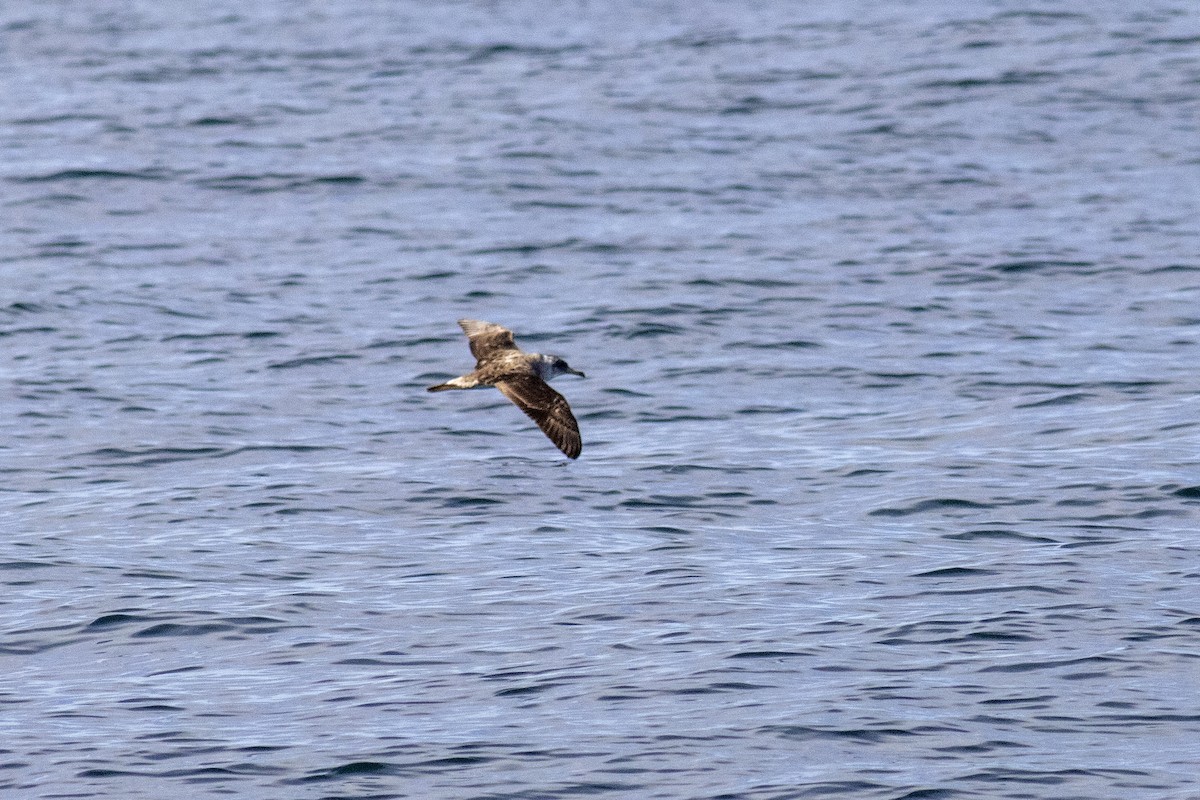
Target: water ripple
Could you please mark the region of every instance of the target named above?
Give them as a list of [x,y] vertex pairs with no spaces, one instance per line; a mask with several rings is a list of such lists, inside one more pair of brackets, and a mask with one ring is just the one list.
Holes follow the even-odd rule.
[[[6,400],[0,449],[6,690],[0,691],[0,795],[564,798],[579,795],[679,798],[1180,798],[1195,795],[1200,719],[1178,701],[1195,684],[1197,463],[1196,73],[1194,17],[1177,8],[983,9],[934,0],[887,8],[742,3],[664,8],[623,2],[559,8],[517,0],[497,6],[257,3],[229,9],[144,3],[118,14],[86,4],[19,4],[1,22],[15,69],[6,74],[3,283],[0,315]],[[497,392],[432,403],[424,386],[472,364],[456,318],[508,323],[527,349],[563,354],[589,378],[560,384],[584,432],[585,456],[569,463]]]

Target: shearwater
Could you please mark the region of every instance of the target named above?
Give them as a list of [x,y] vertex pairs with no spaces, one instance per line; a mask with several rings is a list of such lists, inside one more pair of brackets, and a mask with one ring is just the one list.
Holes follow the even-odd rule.
[[565,398],[549,386],[547,381],[561,374],[571,374],[585,377],[584,373],[570,367],[565,360],[557,356],[523,352],[515,345],[513,332],[497,324],[462,318],[458,323],[467,335],[470,349],[478,362],[472,372],[428,388],[430,392],[493,386],[536,422],[549,439],[569,458],[574,459],[581,454],[582,442],[577,422]]

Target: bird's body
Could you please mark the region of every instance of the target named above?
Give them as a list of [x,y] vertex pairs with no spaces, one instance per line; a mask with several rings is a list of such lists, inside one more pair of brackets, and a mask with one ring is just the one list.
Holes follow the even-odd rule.
[[470,373],[428,388],[430,392],[485,387],[495,387],[530,417],[562,452],[572,459],[579,457],[582,447],[578,425],[565,398],[549,386],[546,382],[560,374],[573,374],[583,377],[584,373],[573,369],[560,357],[521,351],[515,344],[512,331],[496,324],[463,318],[459,323],[468,338],[470,348],[477,361],[475,369]]

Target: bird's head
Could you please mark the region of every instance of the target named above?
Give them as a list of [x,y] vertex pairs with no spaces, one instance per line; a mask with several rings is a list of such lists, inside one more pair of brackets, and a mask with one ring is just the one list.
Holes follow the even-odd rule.
[[553,355],[540,355],[540,359],[538,363],[538,368],[543,379],[547,381],[559,375],[566,374],[572,374],[581,377],[586,377],[584,372],[571,368],[569,364],[561,357]]

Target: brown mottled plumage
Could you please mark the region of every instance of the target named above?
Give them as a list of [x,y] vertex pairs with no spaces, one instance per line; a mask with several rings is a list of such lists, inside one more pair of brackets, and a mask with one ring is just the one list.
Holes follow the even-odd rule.
[[515,344],[512,331],[496,324],[463,318],[459,323],[468,338],[470,349],[477,361],[475,369],[471,372],[442,384],[429,387],[430,392],[493,386],[529,416],[564,454],[573,459],[580,455],[582,443],[578,425],[565,398],[549,386],[547,381],[558,375],[568,373],[583,377],[585,373],[573,369],[562,359],[554,356],[522,352]]

